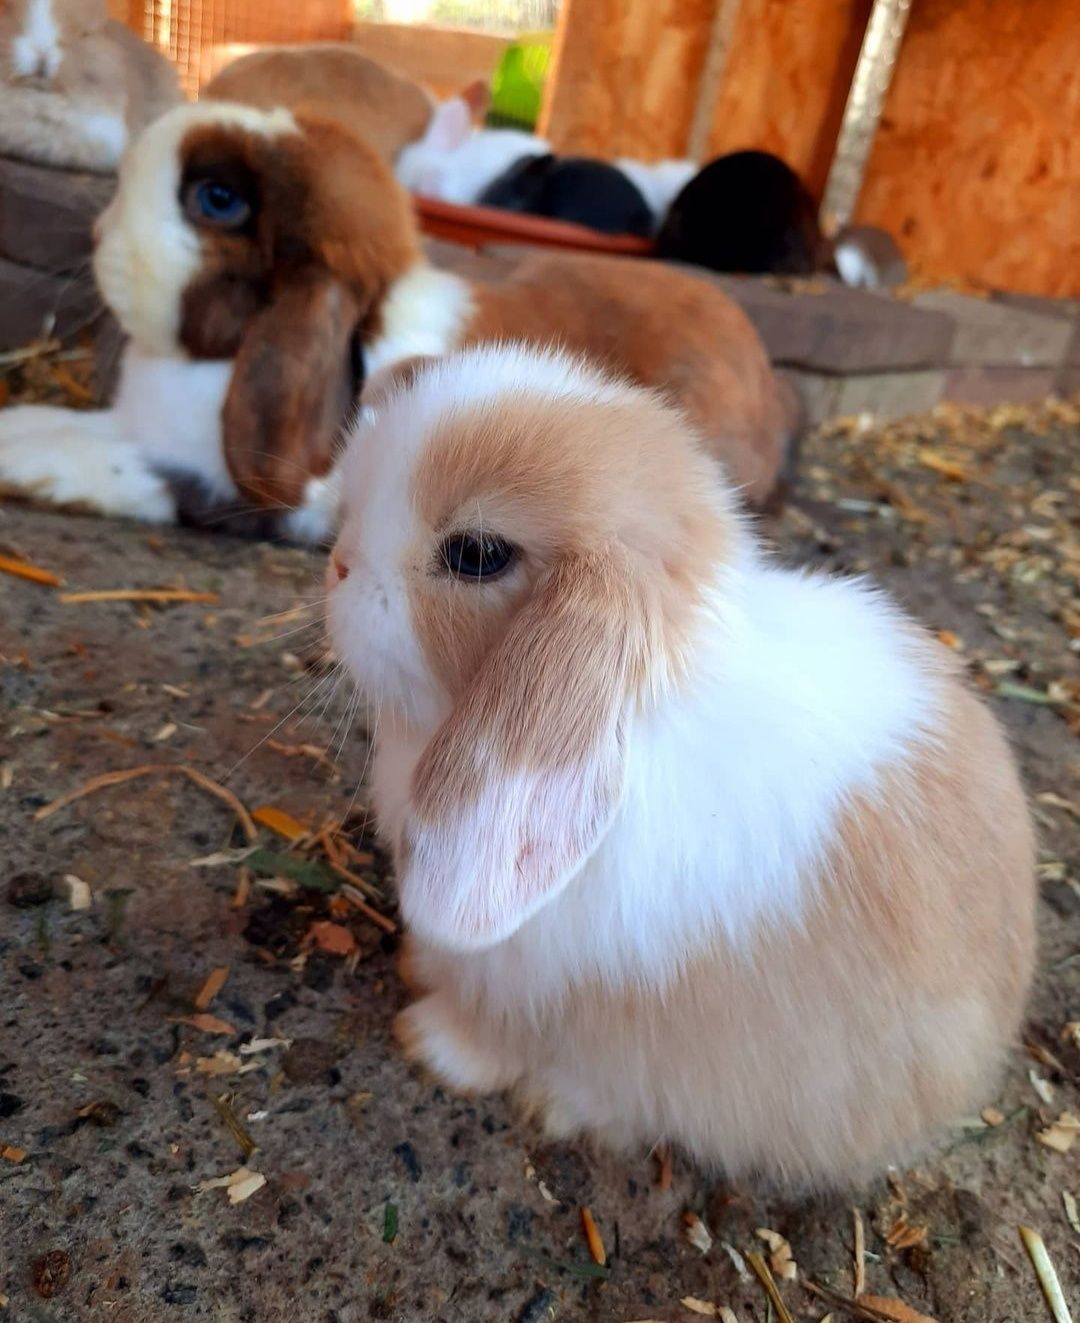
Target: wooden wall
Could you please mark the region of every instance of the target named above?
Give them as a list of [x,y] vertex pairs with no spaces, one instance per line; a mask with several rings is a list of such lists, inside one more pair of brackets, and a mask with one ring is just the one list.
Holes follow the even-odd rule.
[[548,99],[539,129],[562,150],[601,156],[633,155],[648,160],[684,154],[695,107],[695,97],[717,0],[563,0]]
[[[915,0],[855,218],[895,233],[919,277],[1053,295],[1080,296],[1080,0]],[[817,197],[824,186],[872,0],[564,0],[555,71],[543,124],[559,149],[608,156],[631,154],[647,159],[686,154],[694,121],[707,123],[702,158],[749,146],[774,151],[799,171]],[[703,75],[709,44],[723,6],[735,7],[717,79]]]
[[916,0],[860,199],[857,218],[893,230],[922,275],[1049,295],[1080,297],[1080,3],[1067,0]]
[[783,157],[806,181],[816,196],[823,190],[872,0],[740,0],[720,83],[710,114],[711,127],[704,158],[743,148],[766,149]]

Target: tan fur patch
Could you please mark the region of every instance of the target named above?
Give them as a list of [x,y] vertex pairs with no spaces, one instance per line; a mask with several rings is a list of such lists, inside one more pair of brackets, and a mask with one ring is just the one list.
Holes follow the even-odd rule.
[[596,582],[598,612],[623,612],[618,630],[643,629],[632,669],[637,680],[644,674],[646,653],[652,675],[678,672],[681,649],[704,587],[729,549],[724,519],[713,503],[713,476],[682,419],[650,398],[637,393],[623,405],[522,398],[503,399],[495,407],[454,412],[430,441],[415,475],[410,497],[424,527],[437,537],[451,531],[485,531],[509,538],[521,547],[522,561],[512,589],[481,589],[421,572],[414,577],[413,610],[417,633],[429,663],[452,694],[460,693],[523,604],[553,570],[562,573],[573,564],[607,565]]
[[717,286],[657,262],[584,255],[537,253],[522,259],[503,282],[476,285],[476,312],[463,340],[464,345],[495,339],[513,339],[587,353],[590,359],[659,391],[683,408],[700,431],[710,452],[725,465],[730,478],[751,505],[761,504],[774,489],[794,421],[789,396],[773,373],[758,336],[743,312]]

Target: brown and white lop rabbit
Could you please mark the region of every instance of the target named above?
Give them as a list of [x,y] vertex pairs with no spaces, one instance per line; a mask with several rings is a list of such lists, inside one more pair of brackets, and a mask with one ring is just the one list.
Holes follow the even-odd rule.
[[113,172],[128,141],[146,125],[182,100],[176,71],[166,57],[121,24],[108,19],[106,0],[0,0],[0,152],[35,163],[63,168]]
[[694,420],[748,502],[761,504],[774,489],[794,413],[747,318],[718,289],[664,267],[587,258],[537,255],[523,263],[509,282],[478,286],[425,263],[408,197],[376,150],[339,123],[299,109],[267,111],[232,103],[205,102],[175,110],[150,127],[125,158],[116,196],[99,221],[95,271],[103,297],[130,338],[113,407],[97,414],[30,406],[0,412],[0,480],[48,499],[149,520],[169,521],[178,515],[174,479],[200,483],[208,502],[244,500],[284,512],[284,533],[299,539],[324,540],[336,526],[335,456],[341,424],[352,408],[363,374],[416,354],[439,355],[471,342],[512,338],[563,344],[668,392]]
[[768,560],[736,506],[735,493],[687,418],[650,393],[565,355],[486,345],[415,368],[409,384],[389,384],[354,428],[342,464],[343,526],[328,570],[330,627],[335,649],[379,717],[372,785],[379,828],[394,852],[412,982],[424,992],[398,1024],[405,1048],[454,1089],[516,1091],[558,1137],[585,1131],[641,1153],[663,1140],[734,1179],[757,1174],[799,1187],[844,1187],[907,1157],[938,1129],[989,1100],[1004,1053],[1017,1032],[1033,967],[1035,888],[1032,832],[1013,760],[995,719],[963,681],[953,655],[865,582],[784,569]]

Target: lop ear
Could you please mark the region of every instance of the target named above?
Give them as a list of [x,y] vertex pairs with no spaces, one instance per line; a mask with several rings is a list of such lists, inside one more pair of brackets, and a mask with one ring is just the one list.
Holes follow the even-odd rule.
[[467,85],[459,94],[461,100],[465,102],[474,118],[481,122],[486,115],[491,105],[491,93],[489,85],[484,79],[478,79]]
[[448,99],[437,106],[424,136],[428,145],[439,152],[451,152],[457,149],[469,136],[472,130],[472,112],[469,104],[463,96],[456,96]]
[[436,945],[457,950],[481,949],[505,939],[565,887],[601,841],[623,799],[626,727],[645,635],[635,620],[633,595],[617,554],[571,556],[553,567],[537,593],[525,604],[423,754],[414,773],[413,795],[400,843],[399,878],[404,915],[415,932]]
[[309,478],[323,476],[332,465],[338,434],[354,405],[361,372],[353,338],[362,312],[348,287],[325,271],[313,270],[292,276],[265,306],[249,318],[236,357],[222,416],[225,455],[230,474],[245,497],[260,507],[294,508],[301,504]]

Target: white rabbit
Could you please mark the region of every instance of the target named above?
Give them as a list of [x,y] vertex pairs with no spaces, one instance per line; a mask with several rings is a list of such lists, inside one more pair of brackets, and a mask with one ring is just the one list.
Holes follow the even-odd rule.
[[33,162],[66,168],[108,172],[114,170],[129,139],[182,98],[176,71],[164,56],[124,26],[108,19],[106,0],[6,0],[0,14],[0,152]]
[[343,524],[328,571],[334,647],[380,715],[373,782],[377,818],[395,856],[412,980],[426,991],[398,1024],[405,1048],[453,1088],[515,1090],[557,1136],[586,1131],[639,1151],[665,1140],[734,1178],[757,1172],[802,1187],[844,1186],[906,1156],[939,1127],[984,1102],[1020,1019],[1032,971],[1035,894],[1032,833],[1013,762],[996,721],[959,678],[953,656],[866,583],[783,570],[766,559],[684,416],[650,394],[557,353],[482,346],[412,370],[412,381],[372,388],[371,419],[356,426],[342,465]]
[[658,230],[675,198],[686,184],[698,173],[699,167],[695,162],[683,159],[670,159],[647,163],[624,157],[613,162],[639,190],[647,202],[654,219],[654,230]]
[[453,97],[437,106],[423,136],[402,149],[396,160],[395,172],[399,181],[412,193],[461,205],[473,205],[486,187],[516,161],[529,157],[547,155],[552,149],[547,141],[532,134],[512,129],[473,129],[471,107],[463,97]]

